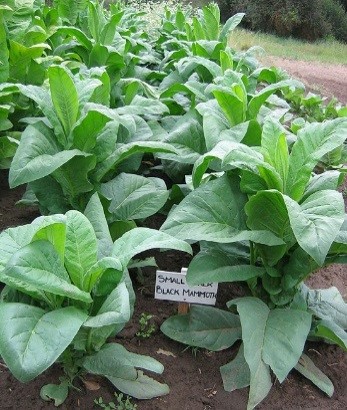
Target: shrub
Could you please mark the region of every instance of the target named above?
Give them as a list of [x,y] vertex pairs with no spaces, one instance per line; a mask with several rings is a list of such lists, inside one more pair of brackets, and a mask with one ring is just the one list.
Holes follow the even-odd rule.
[[331,34],[338,40],[347,43],[347,15],[346,11],[347,7],[347,1],[344,2],[345,4],[343,7],[342,2],[340,3],[334,0],[323,0],[322,2],[324,11],[326,18],[330,25],[331,29]]
[[327,37],[330,35],[341,41],[346,41],[347,16],[343,5],[337,0],[314,0],[310,2],[303,2],[299,0],[288,0],[284,1],[278,0],[220,0],[223,19],[237,12],[246,12],[246,17],[244,20],[244,25],[253,30],[260,30],[266,32],[271,32],[281,36],[292,36],[311,41],[321,38]]

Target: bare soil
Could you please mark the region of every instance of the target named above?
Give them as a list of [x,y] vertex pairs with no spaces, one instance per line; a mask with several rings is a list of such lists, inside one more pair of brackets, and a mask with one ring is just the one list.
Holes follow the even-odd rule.
[[264,65],[276,66],[285,70],[294,77],[300,80],[304,83],[308,90],[325,96],[329,98],[335,97],[344,104],[347,104],[347,65],[333,65],[314,62],[299,61],[270,56],[268,56],[263,60]]
[[[247,389],[230,393],[224,391],[218,368],[230,361],[236,354],[236,347],[221,352],[213,353],[201,349],[195,352],[178,343],[166,338],[159,330],[160,324],[168,317],[176,313],[177,305],[169,302],[153,300],[155,273],[153,269],[145,272],[144,281],[139,281],[137,276],[132,277],[137,295],[135,314],[131,322],[117,338],[128,350],[153,356],[166,366],[163,375],[156,378],[170,385],[171,393],[164,397],[147,401],[136,402],[139,410],[246,410],[247,397],[248,393]],[[345,410],[347,406],[347,366],[346,355],[340,348],[319,343],[307,343],[306,354],[330,377],[335,387],[335,393],[331,399],[326,396],[308,381],[296,372],[292,372],[282,385],[273,379],[274,386],[269,395],[257,408],[261,410],[303,410]],[[14,379],[4,364],[0,360],[0,409],[34,410],[55,408],[52,404],[42,401],[39,396],[40,389],[44,384],[56,382],[61,374],[60,366],[54,366],[32,382],[23,384]],[[342,101],[347,102],[347,67],[321,67],[314,64],[296,62],[275,59],[273,63],[286,69],[295,76],[323,88],[326,94],[338,96]],[[10,190],[7,183],[7,173],[0,170],[0,231],[8,227],[31,222],[38,214],[36,210],[14,206],[24,192],[20,189]],[[77,381],[78,390],[72,391],[68,399],[61,408],[65,410],[101,408],[92,403],[95,399],[101,396],[106,404],[113,399],[114,388],[108,382],[97,378],[93,379],[96,390],[88,390],[82,382]],[[346,267],[341,265],[333,265],[314,274],[309,281],[310,286],[315,288],[338,287],[343,296],[347,297],[347,276]],[[179,270],[190,262],[185,255],[175,252],[156,253],[155,254],[160,269]],[[139,328],[139,319],[141,312],[152,314],[156,330],[149,339],[140,339],[135,335]],[[218,296],[217,305],[224,308],[227,301],[242,294],[244,290],[237,284],[220,286]],[[151,226],[159,223],[155,220],[151,220]],[[322,72],[331,74],[326,77]]]

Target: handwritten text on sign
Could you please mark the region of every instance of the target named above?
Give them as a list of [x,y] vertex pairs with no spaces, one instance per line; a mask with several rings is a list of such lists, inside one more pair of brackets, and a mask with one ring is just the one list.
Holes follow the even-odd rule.
[[158,270],[156,276],[155,295],[155,299],[167,300],[179,302],[194,303],[198,304],[215,305],[217,293],[218,284],[214,283],[207,283],[199,286],[189,287],[186,282],[186,270],[184,267],[181,273],[162,271]]

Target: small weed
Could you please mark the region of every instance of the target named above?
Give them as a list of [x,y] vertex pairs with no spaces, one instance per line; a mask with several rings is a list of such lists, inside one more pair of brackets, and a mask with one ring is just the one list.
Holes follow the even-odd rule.
[[151,318],[152,320],[153,315],[146,313],[142,313],[139,320],[139,330],[136,334],[136,336],[141,338],[144,339],[149,338],[155,331],[155,325],[152,323],[150,323]]
[[105,403],[104,402],[102,397],[98,397],[100,398],[94,400],[94,403],[101,408],[105,409],[106,410],[136,410],[138,405],[131,403],[131,399],[127,396],[125,397],[122,393],[116,394],[118,393],[114,393],[114,394],[116,398],[116,403],[112,401],[107,404]]
[[182,351],[184,352],[188,350],[191,350],[192,356],[193,354],[194,358],[196,358],[201,349],[202,348],[200,348],[196,346],[188,346]]

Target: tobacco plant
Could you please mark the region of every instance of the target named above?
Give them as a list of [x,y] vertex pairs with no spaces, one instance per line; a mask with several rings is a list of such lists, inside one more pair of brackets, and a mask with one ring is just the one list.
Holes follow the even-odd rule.
[[91,195],[98,190],[105,198],[110,215],[109,223],[119,220],[130,220],[144,218],[158,211],[166,201],[168,194],[164,181],[155,178],[146,179],[139,175],[130,174],[139,168],[143,152],[154,152],[161,151],[174,152],[174,148],[168,144],[157,141],[151,141],[152,131],[140,115],[157,115],[167,109],[160,101],[152,100],[152,104],[146,104],[139,98],[135,98],[127,108],[111,109],[106,104],[109,97],[109,76],[103,69],[86,70],[78,75],[73,76],[70,71],[62,66],[51,66],[48,70],[49,88],[17,84],[18,89],[26,96],[34,100],[44,117],[26,119],[30,123],[22,134],[18,148],[12,161],[9,176],[10,187],[14,187],[27,183],[28,191],[24,201],[28,203],[38,203],[43,214],[66,212],[70,208],[83,211]]
[[108,338],[116,336],[130,319],[134,311],[135,296],[127,269],[130,260],[136,254],[155,247],[174,249],[189,252],[191,246],[166,234],[146,228],[135,228],[113,243],[108,228],[99,197],[95,194],[87,205],[86,216],[75,210],[62,214],[36,218],[31,224],[8,229],[0,234],[0,281],[6,285],[1,293],[0,308],[0,353],[9,369],[19,381],[28,382],[43,372],[56,362],[61,364],[64,374],[58,385],[52,384],[44,386],[40,394],[45,400],[54,399],[57,406],[67,398],[69,388],[73,386],[75,378],[90,373],[105,376],[118,389],[137,398],[150,398],[168,393],[168,387],[145,375],[140,368],[161,374],[163,366],[154,359],[127,351],[122,345]]
[[[302,282],[319,267],[335,263],[347,263],[347,221],[342,194],[335,191],[342,179],[339,171],[326,171],[318,175],[312,172],[319,159],[344,143],[347,135],[347,121],[342,119],[310,124],[299,130],[296,140],[289,151],[285,128],[276,120],[268,117],[263,127],[260,146],[250,147],[237,141],[222,141],[194,164],[193,181],[196,188],[170,213],[161,230],[178,238],[200,242],[200,250],[188,267],[187,282],[192,285],[210,282],[227,282],[244,281],[248,285],[249,296],[229,301],[227,306],[238,313],[220,311],[214,308],[194,307],[187,316],[170,318],[162,326],[163,332],[170,337],[185,343],[214,350],[226,349],[240,339],[243,343],[236,358],[220,369],[226,391],[250,386],[248,408],[253,408],[266,397],[272,385],[270,368],[281,384],[294,367],[329,395],[334,391],[330,381],[320,373],[303,353],[306,340],[312,338],[334,343],[347,350],[346,316],[347,306],[335,287],[328,290],[309,290]],[[209,176],[204,174],[210,166],[215,172]]]

